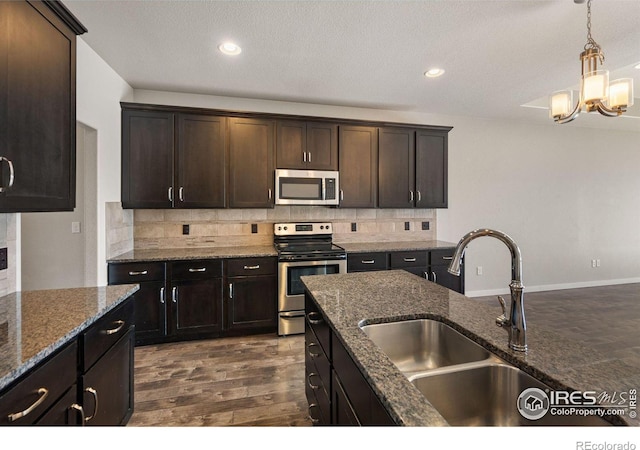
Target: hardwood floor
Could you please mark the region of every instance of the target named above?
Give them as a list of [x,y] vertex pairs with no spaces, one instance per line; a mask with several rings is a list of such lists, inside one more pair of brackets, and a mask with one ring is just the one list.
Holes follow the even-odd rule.
[[271,334],[245,337],[195,341],[136,347],[135,352],[135,409],[128,426],[310,426],[304,389],[304,335],[281,337]]
[[[184,342],[140,347],[135,348],[135,406],[134,413],[128,425],[134,427],[161,426],[167,427],[214,426],[310,426],[304,389],[304,335],[277,338],[274,334],[243,337]],[[556,291],[525,293],[525,303],[528,325],[534,327],[539,324],[553,329],[564,336],[607,353],[612,357],[640,367],[640,284],[621,285]],[[501,312],[497,300],[493,296],[475,298],[496,308],[496,316]]]

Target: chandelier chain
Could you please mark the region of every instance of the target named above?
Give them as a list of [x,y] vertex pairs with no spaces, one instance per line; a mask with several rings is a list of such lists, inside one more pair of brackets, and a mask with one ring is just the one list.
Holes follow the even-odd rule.
[[591,0],[588,0],[587,5],[587,42],[584,47],[584,50],[594,49],[598,51],[600,58],[600,62],[603,63],[604,61],[604,54],[599,44],[592,38],[591,31]]

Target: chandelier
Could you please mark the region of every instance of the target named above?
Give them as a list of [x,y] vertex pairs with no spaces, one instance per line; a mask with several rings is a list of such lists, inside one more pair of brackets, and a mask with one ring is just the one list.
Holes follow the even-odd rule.
[[[624,113],[628,107],[633,106],[633,79],[629,78],[618,79],[609,83],[609,71],[598,68],[598,64],[602,65],[604,61],[604,54],[601,48],[594,40],[591,35],[591,0],[587,1],[587,42],[584,47],[584,51],[579,55],[582,63],[582,73],[580,85],[579,98],[574,107],[573,94],[571,90],[560,91],[553,93],[550,99],[550,117],[560,124],[567,123],[577,118],[580,112],[584,110],[588,112],[597,111],[606,117],[615,117]],[[573,0],[577,3],[583,3],[585,0]]]

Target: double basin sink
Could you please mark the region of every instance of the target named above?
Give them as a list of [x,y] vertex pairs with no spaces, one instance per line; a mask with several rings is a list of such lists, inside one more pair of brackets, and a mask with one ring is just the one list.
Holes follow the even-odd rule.
[[536,420],[529,420],[519,413],[517,406],[518,398],[525,389],[536,388],[546,392],[552,391],[550,387],[516,367],[506,362],[451,327],[439,321],[427,319],[418,319],[360,326],[364,332],[389,358],[408,379],[426,398],[451,426],[524,426],[528,425],[551,426],[600,426],[612,424],[597,416],[559,416],[548,413]]

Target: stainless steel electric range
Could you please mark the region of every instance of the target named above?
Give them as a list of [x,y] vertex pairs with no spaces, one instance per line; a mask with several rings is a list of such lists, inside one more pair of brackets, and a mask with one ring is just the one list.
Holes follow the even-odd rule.
[[333,227],[331,223],[309,222],[305,223],[275,223],[274,228],[274,244],[278,254],[278,335],[304,334],[304,286],[300,280],[300,276],[346,273],[347,269],[346,250],[332,242]]

